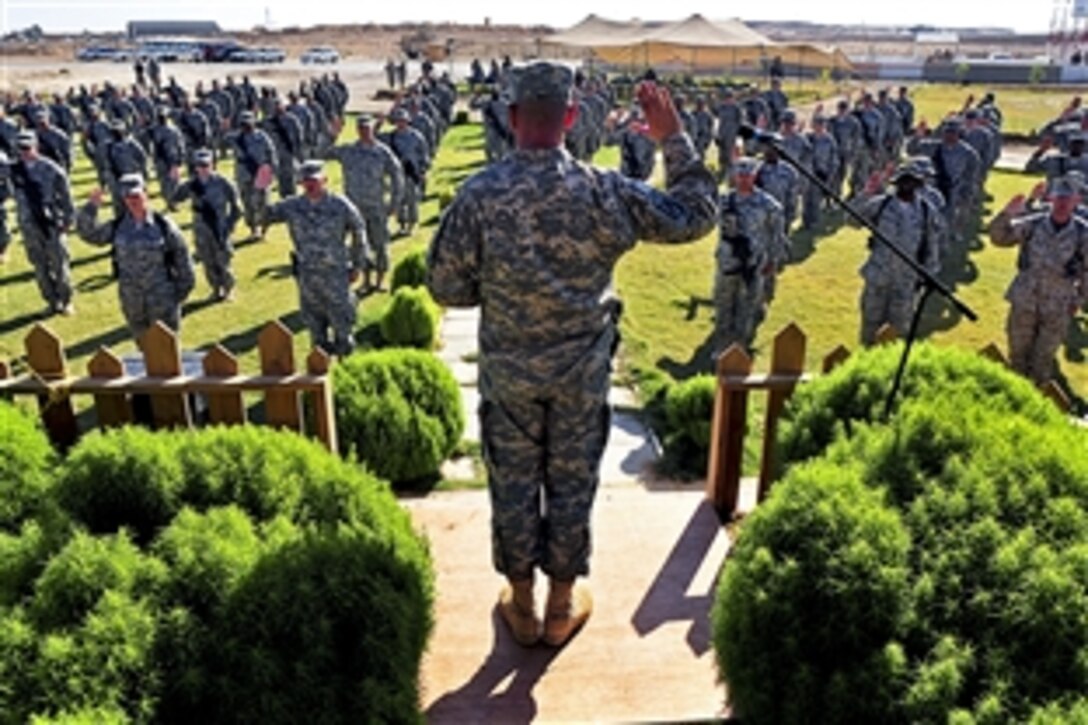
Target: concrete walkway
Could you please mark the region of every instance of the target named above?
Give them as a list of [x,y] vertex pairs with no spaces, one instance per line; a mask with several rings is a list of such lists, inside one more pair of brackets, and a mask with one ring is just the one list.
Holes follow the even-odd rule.
[[[430,723],[491,723],[619,721],[685,721],[714,719],[726,715],[725,688],[718,681],[710,639],[710,615],[715,585],[730,542],[698,484],[678,485],[652,480],[651,464],[659,456],[655,439],[634,413],[635,402],[629,390],[612,389],[614,415],[593,517],[593,570],[588,580],[595,597],[595,612],[586,626],[562,651],[543,646],[525,649],[511,639],[494,606],[503,580],[492,568],[490,545],[490,505],[484,489],[432,494],[403,502],[417,526],[429,539],[437,574],[436,626],[423,666],[421,686],[426,717]],[[469,416],[467,439],[479,440],[476,355],[478,310],[449,310],[443,321],[441,357],[456,374]],[[754,501],[754,485],[742,489],[742,503]],[[546,597],[546,581],[538,581],[538,602]]]

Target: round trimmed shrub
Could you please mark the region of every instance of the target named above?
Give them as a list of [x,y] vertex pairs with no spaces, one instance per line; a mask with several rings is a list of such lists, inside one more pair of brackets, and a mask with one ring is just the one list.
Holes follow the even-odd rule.
[[716,376],[706,374],[687,379],[668,388],[665,398],[665,413],[669,436],[678,438],[689,444],[697,451],[701,452],[705,470],[705,458],[709,450],[712,420],[717,383]]
[[157,530],[167,525],[179,510],[183,478],[178,452],[179,435],[171,433],[155,433],[139,427],[126,427],[85,437],[69,454],[57,483],[58,500],[67,513],[93,533],[108,534],[126,526],[142,544],[150,541]]
[[[868,349],[855,354],[830,374],[798,388],[787,405],[779,425],[776,461],[782,467],[820,455],[836,438],[852,436],[859,427],[881,422],[886,398],[891,386],[902,350],[902,343]],[[897,399],[897,409],[913,405],[929,405],[941,400],[953,400],[965,406],[985,405],[992,416],[1021,415],[1042,424],[1058,423],[1063,417],[1054,404],[1040,395],[1032,383],[1003,367],[972,352],[924,343],[913,349]]]
[[822,722],[880,721],[898,696],[907,665],[900,640],[909,609],[908,556],[910,541],[899,515],[885,504],[881,493],[866,488],[855,470],[816,461],[793,472],[748,519],[724,572],[712,615],[713,635],[720,670],[738,714],[755,722],[802,722],[818,713]]
[[403,287],[420,287],[426,284],[427,268],[426,254],[423,250],[417,250],[406,255],[394,265],[391,281],[391,290],[395,292]]
[[0,532],[17,532],[23,521],[38,514],[43,506],[48,505],[52,480],[50,473],[55,464],[55,455],[46,436],[34,420],[10,403],[0,401]]
[[[1011,395],[968,396],[962,392],[902,406],[888,424],[863,424],[836,440],[819,459],[795,466],[741,529],[734,558],[726,566],[715,607],[715,648],[740,716],[791,723],[809,719],[814,711],[829,722],[1020,722],[1065,708],[1088,688],[1088,433],[1062,420],[1040,423],[1051,414],[1014,390]],[[854,572],[862,581],[848,581],[817,559],[834,560],[833,552],[814,556],[805,552],[831,541],[850,553],[874,550],[871,540],[828,518],[822,526],[804,527],[822,511],[838,509],[844,480],[863,483],[862,492],[883,506],[864,515],[876,522],[891,515],[907,536],[905,604],[897,609],[866,590],[892,569],[878,556],[880,572]],[[813,617],[835,624],[840,641],[824,647],[803,648],[820,630]],[[848,641],[867,641],[872,678],[865,681]],[[849,700],[833,700],[838,684],[848,683]],[[809,590],[835,596],[814,603],[803,596]],[[801,686],[814,673],[820,673],[813,691]],[[899,613],[889,631],[883,630],[892,611]],[[876,627],[880,637],[858,636]]]
[[435,474],[443,462],[453,451],[464,432],[465,418],[460,390],[450,370],[432,353],[407,349],[387,349],[359,353],[349,356],[334,368],[334,385],[338,431],[343,452],[355,456],[377,475],[395,483],[410,482]]
[[423,287],[400,287],[394,294],[380,320],[381,335],[388,345],[398,347],[413,347],[429,351],[437,345],[441,315],[441,310],[431,297],[429,292]]
[[433,624],[429,604],[433,595],[419,547],[395,547],[363,530],[342,527],[338,530],[328,529],[288,544],[262,559],[231,599],[218,635],[223,638],[225,711],[243,715],[242,719],[257,722],[303,722],[315,720],[315,713],[327,713],[339,722],[398,722],[418,720],[418,680],[422,653]]

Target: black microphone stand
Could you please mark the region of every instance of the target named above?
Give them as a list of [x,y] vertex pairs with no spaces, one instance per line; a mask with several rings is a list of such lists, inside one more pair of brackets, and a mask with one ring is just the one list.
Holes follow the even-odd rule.
[[888,418],[901,383],[912,347],[916,338],[923,308],[931,293],[937,291],[943,296],[970,321],[977,321],[978,315],[963,302],[944,284],[897,244],[891,240],[834,191],[812,171],[807,168],[782,145],[780,136],[760,131],[749,125],[745,124],[740,127],[739,136],[745,140],[753,139],[774,147],[781,159],[785,160],[810,182],[816,185],[826,197],[833,201],[854,220],[871,232],[873,236],[886,246],[921,278],[923,289],[914,309],[910,326],[894,380],[885,403],[884,418]]

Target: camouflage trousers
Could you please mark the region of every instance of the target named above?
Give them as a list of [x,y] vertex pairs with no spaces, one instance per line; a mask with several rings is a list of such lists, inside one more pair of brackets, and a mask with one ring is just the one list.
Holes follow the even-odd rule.
[[721,136],[716,140],[718,155],[718,162],[719,176],[724,178],[728,173],[731,167],[733,159],[733,155],[736,145],[736,134]]
[[327,269],[313,270],[300,269],[297,281],[299,286],[301,316],[310,333],[312,346],[321,348],[330,354],[344,356],[350,354],[354,347],[354,328],[356,320],[355,299],[350,289],[347,270],[331,270]]
[[[812,229],[820,223],[822,217],[824,198],[824,193],[814,183],[808,182],[802,194],[802,229]],[[830,185],[832,177],[828,175],[819,177]]]
[[252,178],[237,178],[237,184],[242,205],[245,223],[250,230],[256,230],[263,224],[266,217],[269,195],[269,189],[257,189],[254,185]]
[[588,573],[591,548],[590,516],[599,479],[599,468],[609,431],[610,411],[607,403],[608,377],[605,370],[604,384],[586,382],[600,376],[589,375],[554,388],[550,395],[537,397],[498,397],[481,389],[483,397],[479,412],[492,508],[492,560],[497,571],[514,580],[529,578],[537,567],[550,577],[568,581]]
[[163,289],[143,290],[124,285],[120,285],[119,292],[122,312],[132,336],[139,344],[147,330],[158,320],[176,332],[180,330],[181,306],[176,293],[172,285]]
[[864,285],[860,301],[861,311],[861,343],[866,346],[875,344],[877,331],[886,323],[892,325],[901,336],[908,332],[912,316],[914,303],[914,287],[912,283],[905,284],[900,280],[881,279],[877,280],[866,279]]
[[11,236],[8,224],[8,213],[6,201],[0,201],[0,255],[5,254],[11,242]]
[[220,241],[204,223],[198,222],[194,225],[196,248],[201,263],[204,267],[206,280],[213,291],[222,288],[228,292],[235,287],[235,278],[231,269],[231,261],[233,254],[233,248],[228,238]]
[[294,160],[289,155],[281,155],[276,169],[276,173],[279,192],[281,199],[285,199],[295,195],[296,189],[296,172]]
[[388,249],[390,238],[388,227],[388,210],[383,206],[365,205],[352,198],[358,208],[366,226],[367,241],[373,256],[370,262],[369,268],[383,275],[388,271],[390,264]]
[[172,199],[178,187],[178,182],[171,176],[170,171],[171,167],[162,163],[155,163],[156,176],[159,182],[161,195],[164,201],[173,209]]
[[415,182],[406,178],[404,182],[403,191],[401,201],[397,211],[397,219],[399,224],[403,227],[410,227],[418,223],[420,199],[422,195],[422,191],[419,185]]
[[71,278],[70,257],[67,242],[63,235],[44,236],[37,229],[21,228],[28,259],[34,269],[35,277],[41,296],[51,307],[60,308],[71,302],[73,293]]
[[879,167],[880,159],[875,151],[863,146],[854,157],[850,177],[850,193],[851,197],[857,196],[865,187],[870,177]]
[[749,283],[741,273],[719,274],[715,275],[713,294],[715,313],[715,321],[713,347],[713,354],[715,359],[734,344],[740,345],[747,351],[751,349],[757,325],[763,316],[761,312],[764,303],[763,276],[755,273]]
[[1069,324],[1069,300],[1062,295],[1047,299],[1030,299],[1023,301],[1015,301],[1011,304],[1006,326],[1009,347],[1010,367],[1038,384],[1043,384],[1052,379],[1056,354],[1063,340]]

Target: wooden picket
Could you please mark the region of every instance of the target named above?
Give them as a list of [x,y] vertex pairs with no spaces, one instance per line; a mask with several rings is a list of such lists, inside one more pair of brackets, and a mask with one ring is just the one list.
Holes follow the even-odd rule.
[[[43,425],[56,446],[66,449],[78,439],[79,430],[72,402],[72,395],[92,395],[97,426],[105,428],[128,424],[134,420],[133,397],[149,396],[154,428],[191,427],[195,424],[191,401],[196,394],[205,396],[209,423],[231,425],[247,423],[243,392],[264,394],[267,424],[313,435],[335,453],[337,446],[329,356],[317,349],[308,357],[306,373],[295,372],[291,334],[280,322],[271,322],[259,333],[262,375],[240,375],[237,360],[224,348],[216,344],[204,355],[202,375],[185,374],[182,369],[181,346],[175,333],[159,323],[144,335],[140,346],[146,373],[138,376],[127,374],[122,360],[106,348],[100,348],[88,363],[88,377],[70,377],[61,340],[45,326],[38,323],[25,338],[27,373],[15,376],[7,362],[0,363],[0,398],[31,394],[38,399]],[[304,425],[301,402],[303,395],[312,399],[312,425]]]
[[[713,414],[707,478],[707,496],[723,522],[731,521],[738,512],[745,437],[748,431],[747,414],[749,395],[753,392],[766,391],[768,395],[757,495],[758,500],[764,499],[773,483],[775,472],[774,447],[778,423],[787,402],[797,385],[811,379],[804,371],[806,356],[806,337],[800,328],[791,323],[775,336],[769,374],[752,373],[752,360],[740,346],[734,344],[719,357],[716,368],[718,380]],[[822,359],[821,372],[827,375],[850,357],[850,350],[840,344]],[[1070,401],[1060,387],[1052,381],[1039,389],[1065,412],[1070,410]],[[997,345],[989,344],[978,353],[1004,366],[1009,363]],[[894,327],[885,324],[876,334],[877,344],[889,344],[899,339]]]

